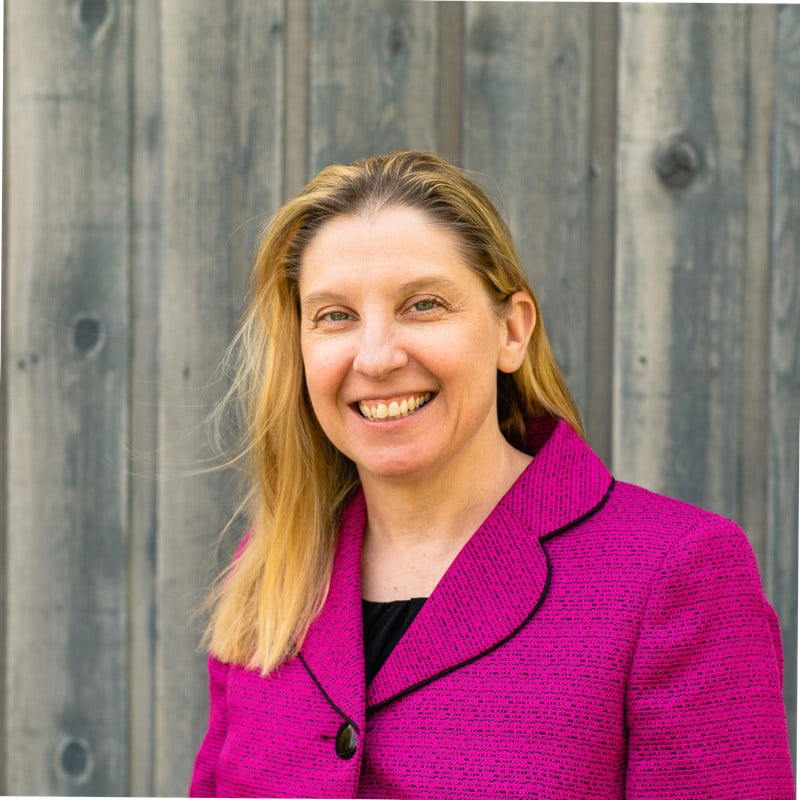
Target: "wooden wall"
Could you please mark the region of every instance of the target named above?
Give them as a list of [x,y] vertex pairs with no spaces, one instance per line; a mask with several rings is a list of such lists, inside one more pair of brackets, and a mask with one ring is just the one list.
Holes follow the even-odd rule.
[[798,418],[800,392],[800,8],[793,6],[622,5],[356,0],[6,0],[2,380],[2,568],[0,789],[9,794],[182,795],[205,723],[206,685],[196,612],[214,567],[210,546],[235,505],[230,474],[195,474],[209,459],[204,419],[225,386],[214,370],[239,316],[255,236],[266,218],[322,165],[401,147],[436,150],[468,167],[486,187],[511,222],[559,357],[586,418],[590,440],[619,476],[736,518],[751,536],[769,596],[781,615],[786,655],[786,701],[794,733],[797,640]]

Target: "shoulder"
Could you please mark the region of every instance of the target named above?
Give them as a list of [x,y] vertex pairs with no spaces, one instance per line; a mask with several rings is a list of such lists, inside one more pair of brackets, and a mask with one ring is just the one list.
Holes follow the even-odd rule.
[[646,595],[655,581],[680,573],[709,578],[716,569],[760,588],[760,579],[754,553],[746,535],[736,523],[719,515],[684,502],[658,494],[625,482],[616,482],[602,507],[576,527],[547,541],[545,546],[554,566],[574,570],[590,569],[624,583],[633,591],[635,586]]
[[737,523],[718,514],[670,497],[664,496],[635,485],[623,482],[616,482],[605,505],[596,516],[595,525],[609,535],[619,539],[622,544],[658,556],[664,556],[675,548],[690,547],[700,542],[717,542],[720,546],[752,552],[747,537]]
[[725,526],[734,524],[729,520],[712,512],[680,500],[656,493],[640,486],[620,481],[616,481],[604,510],[606,514],[621,523],[636,523],[665,535],[674,530],[685,530],[688,526],[719,525]]

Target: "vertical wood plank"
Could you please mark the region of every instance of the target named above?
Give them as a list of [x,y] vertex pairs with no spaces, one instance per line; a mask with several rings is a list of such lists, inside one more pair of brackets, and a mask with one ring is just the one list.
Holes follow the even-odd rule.
[[132,334],[130,377],[131,414],[130,431],[130,559],[129,568],[130,606],[129,647],[130,746],[129,750],[130,778],[128,793],[135,796],[156,795],[154,781],[156,740],[154,735],[155,721],[156,573],[156,550],[158,538],[157,502],[158,438],[159,313],[162,267],[162,225],[161,62],[160,0],[137,0],[133,7],[134,47],[132,66],[134,80],[131,167],[131,225],[132,231],[130,275]]
[[7,751],[6,792],[21,795],[119,795],[127,792],[127,466],[129,303],[128,285],[130,4],[124,0],[96,3],[11,0],[6,4],[7,159],[6,163],[7,259],[4,269],[6,304],[4,380],[7,386],[6,516],[8,605],[5,739]]
[[182,795],[205,723],[206,680],[195,614],[216,565],[208,563],[209,546],[235,506],[229,474],[192,475],[208,459],[206,416],[225,387],[211,378],[237,322],[254,240],[264,219],[323,165],[400,147],[434,149],[466,164],[506,212],[593,445],[610,458],[618,475],[738,518],[748,530],[783,628],[790,737],[795,747],[797,650],[797,410],[800,405],[800,16],[796,8],[421,2],[344,0],[62,0],[6,0],[6,206],[2,386],[3,576],[6,582],[0,758],[5,793]]
[[284,184],[283,199],[286,200],[298,193],[309,179],[309,127],[310,15],[309,0],[285,0],[286,33],[284,55],[285,104],[282,110],[284,118]]
[[160,472],[158,491],[158,613],[156,667],[156,794],[185,794],[193,759],[206,725],[206,677],[203,657],[198,651],[200,623],[193,617],[208,588],[208,548],[236,506],[229,473],[191,477],[190,472],[208,457],[206,418],[225,387],[210,380],[238,321],[255,238],[265,218],[278,207],[283,187],[282,142],[284,4],[278,0],[242,0],[236,4],[204,0],[171,0],[161,6],[163,157],[163,270],[160,312],[159,448]]
[[741,325],[741,368],[742,372],[739,423],[741,454],[739,476],[739,520],[750,537],[760,564],[766,566],[767,554],[766,531],[766,496],[769,429],[769,376],[770,282],[772,271],[770,247],[771,167],[774,131],[775,29],[775,7],[767,5],[749,6],[747,147],[745,203],[746,215],[746,242]]
[[611,457],[611,423],[613,368],[614,240],[616,113],[617,109],[618,5],[599,3],[592,7],[591,50],[592,54],[590,102],[591,120],[591,173],[589,219],[587,296],[586,396],[582,410],[588,440],[597,453],[609,464]]
[[464,76],[463,72],[464,44],[464,23],[465,7],[464,3],[437,3],[439,15],[437,22],[439,34],[438,57],[436,72],[438,87],[437,120],[437,145],[439,154],[454,163],[460,164],[462,160],[462,129],[463,109],[462,105]]
[[363,156],[403,148],[436,150],[436,125],[437,3],[409,3],[402,0],[373,0],[366,14],[363,0],[312,0],[310,131],[312,173],[331,163],[348,162]]
[[773,264],[769,400],[771,431],[768,470],[768,496],[767,515],[768,551],[767,588],[781,619],[784,648],[787,658],[785,677],[785,697],[788,711],[790,736],[796,749],[797,677],[798,495],[798,410],[800,406],[800,7],[783,6],[779,9],[776,42],[775,136],[773,171],[773,203],[772,244]]
[[615,404],[613,420],[613,461],[616,475],[736,518],[738,513],[738,422],[741,351],[741,290],[745,256],[746,68],[747,39],[746,10],[742,6],[640,5],[621,5],[619,90],[615,318]]
[[[6,412],[8,405],[8,382],[5,369],[7,363],[5,325],[8,317],[7,308],[8,292],[4,290],[3,265],[7,265],[7,245],[5,237],[5,214],[0,212],[0,510],[0,554],[0,580],[3,586],[7,585],[8,548],[7,544],[9,520],[4,510],[8,508],[8,498],[7,463],[9,454],[7,446],[9,421]],[[0,720],[6,720],[7,630],[7,602],[6,591],[0,589]],[[0,725],[0,773],[0,794],[7,794],[6,785],[6,740],[5,731]],[[0,211],[6,194],[7,174],[3,174],[6,148],[2,140],[5,130],[5,115],[0,130],[0,175],[4,178],[0,182]],[[5,44],[5,3],[0,12],[0,33]],[[2,106],[5,112],[4,81],[0,81],[0,97],[2,97]]]
[[587,387],[587,258],[590,164],[590,130],[591,8],[585,5],[469,3],[466,10],[464,144],[465,163],[495,199],[508,220],[533,287],[541,301],[543,317],[559,361],[580,408],[585,406]]

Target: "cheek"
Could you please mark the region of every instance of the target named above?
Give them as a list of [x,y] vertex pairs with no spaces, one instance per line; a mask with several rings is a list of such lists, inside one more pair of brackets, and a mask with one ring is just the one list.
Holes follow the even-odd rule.
[[314,341],[301,341],[301,350],[303,361],[307,391],[313,406],[317,410],[335,397],[339,389],[345,370],[342,365],[343,361],[341,353],[337,353],[337,348],[330,343],[322,343]]
[[453,342],[452,358],[460,361],[471,372],[492,372],[496,370],[497,362],[500,351],[500,330],[498,325],[486,324],[472,326],[457,344]]

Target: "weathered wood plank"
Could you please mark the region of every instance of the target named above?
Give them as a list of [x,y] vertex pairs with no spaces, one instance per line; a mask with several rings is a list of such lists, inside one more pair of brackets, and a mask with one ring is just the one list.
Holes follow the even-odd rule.
[[747,12],[743,6],[640,5],[621,5],[617,167],[615,346],[615,404],[613,418],[613,465],[618,476],[736,518],[738,513],[738,422],[741,355],[741,313],[746,221],[744,198],[747,130]]
[[204,0],[172,0],[161,5],[163,160],[163,273],[161,289],[159,407],[160,473],[158,491],[158,607],[156,673],[156,793],[163,796],[185,793],[193,758],[205,727],[206,678],[203,658],[197,650],[200,626],[193,617],[207,589],[209,545],[235,508],[230,475],[218,473],[199,478],[188,474],[208,457],[206,417],[225,387],[209,381],[238,321],[255,238],[264,218],[278,207],[283,187],[282,142],[284,4],[278,0],[244,0],[235,4]]
[[433,3],[409,3],[402,0],[373,0],[367,10],[362,0],[312,0],[310,120],[311,171],[315,172],[329,163],[348,162],[358,157],[404,148],[427,150],[436,149],[436,122],[437,4]]
[[284,180],[283,199],[287,200],[298,192],[309,179],[309,127],[310,13],[309,0],[286,0],[286,25],[284,69],[285,101],[283,109],[284,125]]
[[773,258],[769,399],[771,434],[769,446],[767,512],[768,553],[766,574],[768,591],[781,619],[784,649],[787,659],[784,689],[788,711],[790,736],[796,748],[797,681],[798,491],[798,411],[800,407],[800,7],[784,6],[779,9],[776,42],[775,143],[773,170],[772,254]]
[[[229,475],[192,476],[206,462],[206,415],[225,387],[209,381],[236,324],[255,237],[264,219],[322,165],[399,147],[434,149],[467,165],[504,209],[543,305],[544,316],[595,446],[610,457],[618,475],[734,516],[747,528],[783,627],[790,736],[795,739],[797,621],[797,409],[800,404],[800,15],[795,7],[581,6],[511,3],[436,3],[348,0],[70,0],[7,0],[6,206],[2,385],[5,622],[0,658],[5,665],[0,763],[5,793],[182,795],[205,722],[206,681],[195,614],[211,573],[209,546],[234,508]],[[658,177],[655,154],[676,136],[680,146],[666,151]],[[699,154],[697,174],[680,166]]]
[[134,80],[131,175],[131,224],[132,230],[130,278],[133,345],[131,351],[130,380],[130,548],[129,579],[131,603],[130,607],[129,648],[130,745],[129,749],[130,779],[126,793],[137,796],[153,796],[156,743],[154,734],[155,718],[156,583],[158,441],[159,314],[161,284],[162,200],[161,99],[160,92],[162,68],[159,0],[137,0],[133,7],[134,38],[133,69]]
[[585,354],[586,392],[582,410],[587,436],[593,448],[609,464],[611,459],[611,424],[613,369],[614,244],[615,166],[618,39],[618,5],[599,3],[592,7],[591,49],[592,53],[590,100],[591,120],[591,174],[588,242],[587,311],[587,342]]
[[127,0],[101,3],[10,0],[6,5],[7,258],[4,271],[7,458],[5,527],[8,555],[6,581],[8,602],[5,740],[7,751],[5,791],[21,795],[113,795],[127,792],[128,703],[127,698],[127,463],[129,311],[128,254],[131,12]]
[[465,7],[463,3],[446,3],[437,3],[439,15],[437,20],[439,34],[438,57],[435,76],[438,81],[437,126],[437,146],[439,154],[455,163],[460,164],[462,159],[463,113],[462,101],[463,95],[464,21]]
[[582,408],[586,398],[588,215],[590,164],[591,9],[587,5],[477,3],[466,6],[464,130],[465,165],[477,174],[506,215],[533,287],[541,299],[543,316],[558,358],[577,401]]
[[771,166],[774,134],[775,22],[775,6],[749,6],[748,77],[747,127],[748,131],[745,198],[746,208],[746,242],[742,316],[741,357],[742,376],[739,415],[739,433],[741,450],[738,491],[739,501],[738,518],[751,540],[760,564],[765,564],[767,558],[766,525],[766,494],[769,429],[769,374],[770,282],[772,271],[770,248]]

